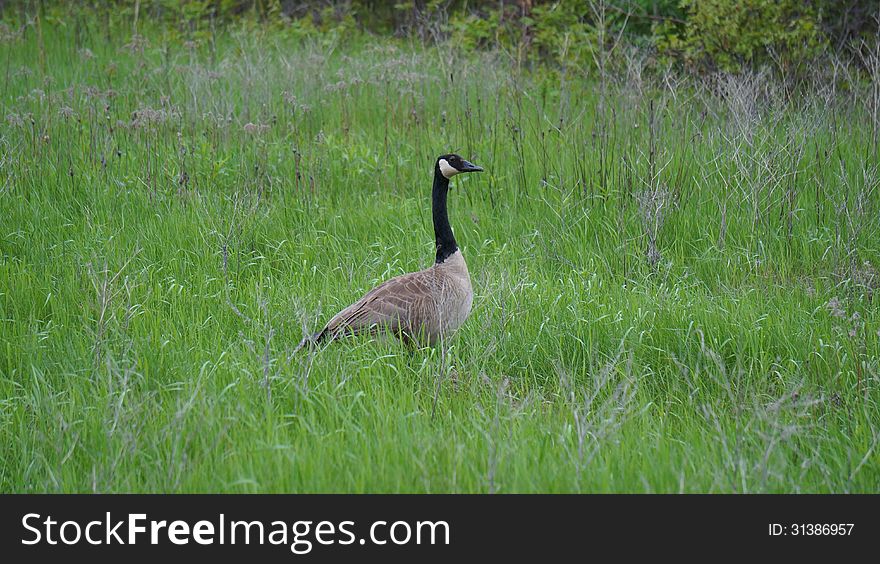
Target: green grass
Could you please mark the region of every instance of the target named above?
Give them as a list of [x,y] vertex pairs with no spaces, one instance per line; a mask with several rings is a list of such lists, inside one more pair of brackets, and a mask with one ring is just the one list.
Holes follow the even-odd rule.
[[[877,272],[880,256],[877,150],[857,84],[827,100],[817,94],[788,98],[767,77],[738,77],[716,89],[694,82],[635,85],[615,77],[604,100],[595,75],[517,72],[503,57],[374,40],[375,45],[295,40],[276,30],[220,31],[191,46],[148,29],[144,49],[131,49],[129,27],[109,28],[79,16],[68,26],[47,24],[1,44],[0,205],[0,492],[875,492],[880,487]],[[454,149],[488,171],[455,182],[450,198],[451,221],[470,268],[476,295],[471,317],[446,350],[411,351],[393,341],[349,340],[314,353],[290,356],[301,337],[384,278],[428,266],[433,256],[429,198],[433,160]],[[646,259],[653,234],[659,259]],[[843,318],[826,305],[837,297]]]

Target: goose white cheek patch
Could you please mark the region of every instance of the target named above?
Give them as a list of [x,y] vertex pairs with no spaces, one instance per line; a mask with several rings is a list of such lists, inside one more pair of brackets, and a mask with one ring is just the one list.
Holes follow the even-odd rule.
[[460,171],[456,169],[449,164],[446,159],[440,159],[439,164],[440,170],[444,177],[448,179],[455,175],[459,173]]

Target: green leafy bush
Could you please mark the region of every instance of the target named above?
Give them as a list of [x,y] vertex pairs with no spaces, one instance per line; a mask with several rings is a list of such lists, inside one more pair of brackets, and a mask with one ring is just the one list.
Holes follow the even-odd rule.
[[597,46],[595,28],[588,23],[586,2],[581,3],[559,3],[536,6],[527,22],[533,29],[533,52],[535,57],[542,59],[549,59],[559,64],[581,66],[589,63]]
[[682,0],[681,5],[688,11],[684,24],[668,22],[658,26],[658,46],[663,53],[681,58],[688,64],[702,70],[738,71],[747,66],[774,62],[786,68],[802,63],[820,51],[825,41],[819,27],[816,15],[810,6],[797,0]]
[[626,23],[626,16],[619,11],[599,10],[599,3],[584,1],[533,2],[526,10],[520,5],[507,4],[502,7],[452,16],[450,20],[450,31],[454,44],[464,49],[499,48],[516,53],[519,61],[534,63],[552,63],[557,65],[587,68],[597,62],[596,54],[602,48],[609,50]]

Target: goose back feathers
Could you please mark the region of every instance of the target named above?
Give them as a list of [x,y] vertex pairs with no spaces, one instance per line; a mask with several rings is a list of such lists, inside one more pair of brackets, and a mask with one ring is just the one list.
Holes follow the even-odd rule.
[[442,262],[436,263],[429,268],[390,279],[370,291],[358,301],[336,314],[319,334],[314,336],[316,341],[327,339],[335,340],[343,336],[387,332],[410,342],[434,345],[441,338],[451,334],[461,326],[469,315],[473,299],[473,293],[466,263],[460,251],[456,251]]

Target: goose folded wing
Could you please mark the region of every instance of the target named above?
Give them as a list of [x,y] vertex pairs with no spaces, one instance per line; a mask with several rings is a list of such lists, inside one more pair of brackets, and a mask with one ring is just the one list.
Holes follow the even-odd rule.
[[432,297],[431,281],[424,271],[420,271],[393,278],[381,284],[367,293],[364,297],[340,312],[329,322],[324,332],[335,338],[345,334],[375,333],[384,329],[397,333],[407,331],[419,325],[419,321],[413,318],[415,313],[424,309],[424,304]]

